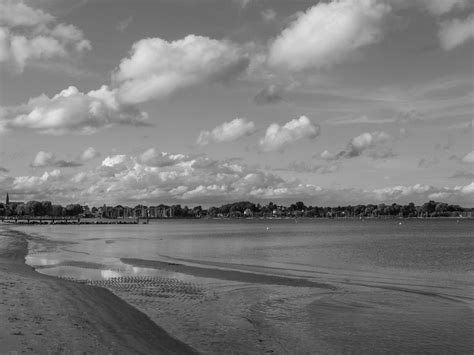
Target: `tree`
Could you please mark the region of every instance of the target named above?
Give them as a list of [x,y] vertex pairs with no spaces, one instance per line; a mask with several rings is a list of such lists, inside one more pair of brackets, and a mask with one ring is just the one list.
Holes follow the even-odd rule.
[[41,203],[41,207],[43,215],[47,216],[51,216],[52,214],[52,203],[49,201],[42,201]]
[[77,216],[82,213],[83,213],[83,209],[81,205],[77,204],[70,204],[65,207],[65,215],[68,216]]
[[306,208],[305,204],[303,202],[299,201],[295,203],[296,207],[296,210],[300,211],[304,211]]

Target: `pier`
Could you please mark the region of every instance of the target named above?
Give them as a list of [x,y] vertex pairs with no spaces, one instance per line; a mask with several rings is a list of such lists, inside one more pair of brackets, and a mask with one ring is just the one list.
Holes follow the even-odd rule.
[[73,225],[92,224],[140,224],[140,218],[118,218],[114,219],[104,218],[91,218],[69,217],[47,217],[43,216],[39,217],[29,216],[12,216],[8,217],[1,217],[1,223],[20,224],[44,224],[57,225],[59,224],[64,225],[69,224]]

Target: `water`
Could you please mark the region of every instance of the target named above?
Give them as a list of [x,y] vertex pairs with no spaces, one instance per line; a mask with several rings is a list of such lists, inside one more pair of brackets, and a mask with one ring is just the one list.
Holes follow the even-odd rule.
[[26,232],[40,237],[31,242],[27,262],[45,274],[73,279],[107,288],[147,314],[168,332],[199,350],[208,353],[348,353],[377,353],[386,352],[409,353],[472,353],[474,349],[473,333],[474,325],[474,244],[472,220],[303,220],[238,220],[158,221],[145,225],[101,225],[20,227]]

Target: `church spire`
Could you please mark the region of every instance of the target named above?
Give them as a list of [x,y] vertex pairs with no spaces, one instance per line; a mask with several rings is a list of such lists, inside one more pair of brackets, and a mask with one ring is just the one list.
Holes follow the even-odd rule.
[[9,203],[9,196],[7,192],[6,197],[6,205],[10,204]]

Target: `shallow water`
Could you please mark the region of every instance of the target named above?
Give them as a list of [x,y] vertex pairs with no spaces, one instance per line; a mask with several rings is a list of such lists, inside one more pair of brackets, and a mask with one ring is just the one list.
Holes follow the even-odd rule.
[[17,228],[37,236],[30,244],[27,262],[40,272],[106,287],[147,314],[167,331],[199,350],[208,353],[259,353],[273,351],[279,353],[374,353],[387,352],[472,353],[474,349],[472,337],[474,326],[474,244],[472,220],[301,220],[236,220],[158,221],[145,225],[27,226]]

